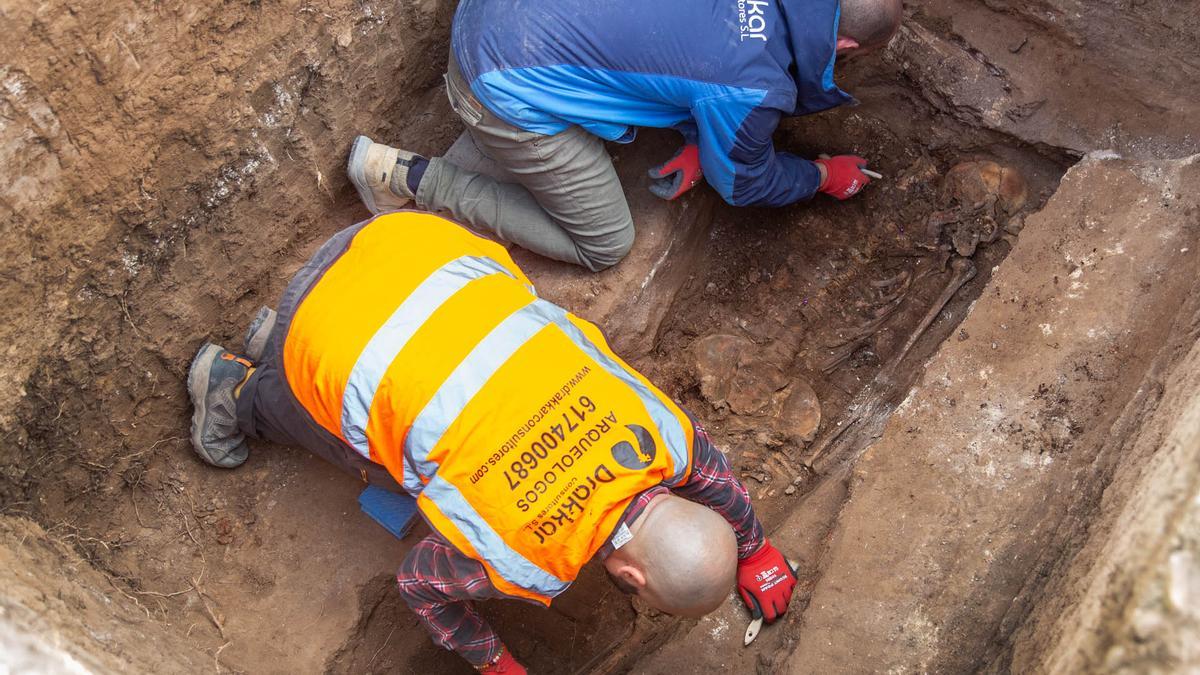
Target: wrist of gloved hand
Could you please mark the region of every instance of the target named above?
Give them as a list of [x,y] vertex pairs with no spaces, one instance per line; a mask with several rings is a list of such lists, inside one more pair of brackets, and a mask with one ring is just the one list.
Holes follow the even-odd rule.
[[867,161],[860,157],[852,155],[841,155],[832,157],[824,157],[814,162],[823,173],[818,191],[828,194],[839,200],[845,200],[860,192],[870,181],[869,177],[861,170],[867,166]]
[[477,666],[475,670],[488,675],[527,675],[527,670],[512,655],[508,648],[502,645],[500,654],[490,663],[481,666]]
[[653,180],[649,188],[652,193],[665,200],[674,200],[689,190],[698,183],[703,176],[703,172],[700,163],[698,146],[694,144],[686,144],[672,158],[662,164],[650,169],[649,174]]
[[773,622],[786,611],[796,585],[795,572],[781,553],[767,540],[760,549],[745,559],[739,561],[737,575],[738,592],[754,617],[762,616],[768,623]]

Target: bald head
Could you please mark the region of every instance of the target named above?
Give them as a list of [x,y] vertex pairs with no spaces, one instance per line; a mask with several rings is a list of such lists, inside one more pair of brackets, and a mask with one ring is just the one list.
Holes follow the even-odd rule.
[[885,45],[897,30],[903,17],[902,0],[841,0],[841,16],[838,31],[839,35],[851,38],[857,42],[862,49],[869,49]]
[[605,561],[606,568],[624,589],[633,592],[657,609],[675,615],[698,617],[712,612],[724,601],[734,586],[737,563],[737,542],[733,530],[724,518],[708,508],[669,494],[656,497],[634,525],[633,538]]

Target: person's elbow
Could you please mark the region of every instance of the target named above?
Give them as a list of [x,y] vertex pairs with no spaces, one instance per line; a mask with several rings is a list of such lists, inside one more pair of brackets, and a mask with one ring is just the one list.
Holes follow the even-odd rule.
[[714,181],[706,177],[707,182],[726,204],[736,207],[757,206],[770,206],[763,203],[765,195],[761,190],[748,189],[744,186],[738,187],[735,182],[730,185],[723,185],[718,181]]

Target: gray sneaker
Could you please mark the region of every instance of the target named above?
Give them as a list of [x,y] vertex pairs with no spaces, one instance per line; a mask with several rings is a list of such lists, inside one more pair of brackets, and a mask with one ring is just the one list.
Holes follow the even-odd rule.
[[189,369],[188,390],[194,409],[191,428],[191,438],[194,449],[202,459],[213,466],[231,469],[240,465],[248,458],[248,449],[237,422],[235,390],[244,378],[251,366],[250,362],[212,343],[205,343],[198,352]]
[[257,314],[250,324],[244,339],[244,345],[243,352],[247,358],[256,363],[262,360],[268,340],[276,322],[277,314],[274,309],[264,306],[259,309]]
[[362,201],[372,213],[378,215],[403,208],[415,196],[407,186],[407,174],[412,162],[421,156],[414,153],[377,143],[365,136],[358,136],[353,143],[347,167],[347,175],[356,188]]

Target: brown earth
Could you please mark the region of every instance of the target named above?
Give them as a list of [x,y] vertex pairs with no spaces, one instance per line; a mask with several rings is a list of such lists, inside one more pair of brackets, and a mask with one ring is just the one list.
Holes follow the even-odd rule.
[[[980,670],[1094,671],[1105,662],[1100,643],[1053,666],[1040,654],[1079,628],[1058,616],[1083,594],[1070,587],[1068,567],[1087,567],[1083,555],[1069,563],[1077,543],[1104,531],[1104,518],[1097,518],[1102,495],[1111,513],[1121,510],[1132,487],[1113,482],[1113,473],[1125,464],[1149,465],[1157,444],[1139,454],[1132,449],[1141,436],[1161,437],[1179,415],[1160,406],[1171,372],[1197,341],[1197,278],[1171,271],[1196,268],[1200,231],[1188,216],[1198,211],[1193,189],[1200,177],[1197,160],[1140,163],[1088,158],[1071,170],[1046,208],[1028,220],[1019,246],[1001,265],[960,329],[965,338],[948,341],[926,365],[923,376],[849,475],[849,495],[821,563],[824,569],[799,628],[792,672],[824,672],[848,661],[872,663],[883,669],[961,672]],[[1200,403],[1200,391],[1180,383],[1169,391],[1184,408]],[[863,578],[877,579],[866,594],[851,584]],[[903,503],[896,518],[879,516]],[[1061,594],[1045,594],[1051,585],[1062,585]],[[1032,612],[1043,626],[1025,625]]]
[[[598,278],[522,258],[552,298],[598,320],[639,367],[704,419],[744,475],[773,539],[801,562],[801,586],[788,618],[743,650],[744,611],[734,601],[701,622],[679,622],[627,601],[593,569],[548,611],[508,602],[484,606],[503,637],[536,672],[777,671],[1178,670],[1197,663],[1197,456],[1196,192],[1200,118],[1200,19],[1166,0],[936,0],[911,6],[907,26],[886,52],[847,63],[839,79],[864,105],[785,124],[776,141],[799,154],[859,152],[887,177],[844,205],[823,199],[781,210],[726,209],[706,190],[670,207],[645,197],[645,168],[671,152],[670,134],[652,134],[614,153],[642,231],[638,256]],[[0,643],[47,660],[69,655],[93,671],[466,672],[461,661],[433,646],[391,588],[390,574],[408,549],[357,512],[358,483],[297,450],[255,444],[247,466],[229,473],[203,467],[188,450],[185,370],[198,343],[209,338],[234,346],[258,305],[272,303],[292,273],[328,235],[366,215],[341,171],[350,138],[363,132],[432,154],[446,150],[460,131],[439,87],[453,2],[254,3],[214,5],[86,1],[65,5],[12,2],[0,14],[9,45],[0,73],[0,201],[8,357],[0,370],[0,608]],[[965,160],[993,161],[1027,181],[1028,204],[1015,216],[945,190],[940,176]],[[969,257],[975,273],[941,310],[936,299]],[[719,369],[698,355],[700,342],[736,352],[736,367]],[[1073,160],[1109,148],[1127,162],[1092,155],[1058,182]],[[823,420],[809,439],[814,396]]]

